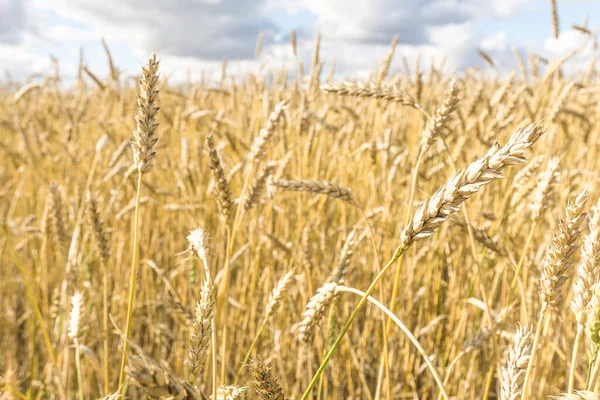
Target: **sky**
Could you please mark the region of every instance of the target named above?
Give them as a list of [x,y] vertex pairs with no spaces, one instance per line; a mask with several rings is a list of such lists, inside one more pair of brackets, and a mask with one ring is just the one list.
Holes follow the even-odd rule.
[[[22,83],[52,70],[51,56],[59,60],[63,80],[74,80],[77,75],[81,48],[85,65],[99,77],[108,74],[108,66],[100,38],[108,43],[116,65],[125,75],[135,75],[153,49],[158,51],[163,74],[173,81],[183,81],[189,77],[196,80],[203,74],[210,79],[219,79],[223,57],[227,57],[230,75],[295,64],[289,40],[291,29],[295,30],[298,38],[298,59],[310,65],[316,35],[321,34],[321,55],[326,75],[335,63],[336,74],[349,77],[364,76],[379,66],[394,35],[398,35],[399,41],[391,71],[403,71],[402,57],[406,57],[411,68],[418,56],[425,69],[432,58],[438,63],[445,58],[447,70],[462,71],[469,67],[489,68],[477,53],[477,49],[482,49],[493,58],[501,74],[516,68],[513,46],[523,55],[531,51],[550,59],[560,57],[585,42],[585,34],[570,28],[588,18],[587,27],[592,30],[600,26],[600,0],[558,0],[561,36],[553,39],[549,0],[146,0],[0,0],[0,74],[0,81],[7,76]],[[584,67],[592,54],[600,54],[590,43],[579,57],[570,62],[571,71]],[[259,59],[255,57],[256,40],[260,32],[264,33],[264,43]]]

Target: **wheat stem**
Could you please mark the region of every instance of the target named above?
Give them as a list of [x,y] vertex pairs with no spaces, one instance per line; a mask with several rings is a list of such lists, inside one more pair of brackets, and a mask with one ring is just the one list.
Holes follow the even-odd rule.
[[577,364],[577,360],[580,344],[581,338],[583,337],[584,329],[584,325],[578,324],[576,336],[574,342],[571,363],[569,374],[568,387],[567,393],[572,393],[574,383],[576,366]]
[[444,384],[434,365],[432,364],[430,356],[423,348],[417,339],[395,314],[381,303],[372,297],[357,289],[343,286],[337,286],[338,291],[353,293],[365,298],[386,314],[402,331],[406,335],[422,356],[425,362],[432,374],[444,399],[449,400],[450,398],[445,389]]
[[129,344],[128,340],[131,332],[134,303],[137,276],[139,264],[139,236],[138,232],[139,218],[139,209],[142,180],[143,173],[139,170],[138,175],[133,226],[134,231],[133,238],[133,251],[131,267],[131,272],[129,294],[128,299],[127,316],[124,342],[119,375],[119,389],[123,388],[125,377],[125,367],[127,363],[127,353],[129,349]]

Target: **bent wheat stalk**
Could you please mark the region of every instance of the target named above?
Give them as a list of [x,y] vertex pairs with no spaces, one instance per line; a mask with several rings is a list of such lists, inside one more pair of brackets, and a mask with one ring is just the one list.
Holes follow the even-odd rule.
[[409,339],[423,357],[426,364],[433,376],[444,399],[449,400],[450,398],[445,388],[441,378],[432,362],[428,353],[426,352],[417,339],[408,328],[404,325],[400,319],[381,303],[372,297],[357,289],[343,286],[337,286],[337,292],[347,292],[356,294],[364,298],[364,297],[387,315],[402,331]]

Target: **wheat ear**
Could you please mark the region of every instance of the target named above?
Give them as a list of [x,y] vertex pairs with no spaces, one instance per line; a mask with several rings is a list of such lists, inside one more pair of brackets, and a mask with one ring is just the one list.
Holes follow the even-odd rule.
[[266,365],[264,361],[259,356],[255,356],[249,363],[249,370],[252,377],[252,382],[254,389],[260,400],[285,400],[284,392],[276,377],[272,372],[270,367]]
[[528,396],[528,384],[541,336],[542,327],[546,316],[548,307],[556,300],[560,288],[564,285],[568,278],[564,275],[572,264],[571,258],[577,248],[577,240],[581,233],[580,227],[585,217],[583,207],[587,200],[588,193],[585,189],[578,195],[573,203],[569,202],[566,209],[565,218],[560,220],[558,231],[553,235],[552,242],[545,259],[540,280],[540,291],[541,305],[533,343],[532,351],[524,381],[521,399],[526,400]]
[[519,325],[513,337],[513,344],[510,349],[506,363],[502,366],[501,373],[501,400],[516,400],[521,393],[523,380],[525,372],[531,353],[531,336],[532,332],[531,328],[525,329]]

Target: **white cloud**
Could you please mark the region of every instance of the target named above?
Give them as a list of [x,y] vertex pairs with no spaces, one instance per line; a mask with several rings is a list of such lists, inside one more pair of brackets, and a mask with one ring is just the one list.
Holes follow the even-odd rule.
[[[533,6],[534,0],[320,0],[18,0],[0,0],[0,57],[3,67],[23,76],[48,65],[48,53],[56,54],[66,66],[60,70],[76,71],[78,48],[84,47],[86,61],[95,72],[102,74],[108,72],[99,39],[103,36],[114,51],[115,61],[128,74],[136,73],[151,51],[157,49],[162,60],[163,72],[174,80],[185,79],[189,70],[196,79],[201,70],[207,70],[210,76],[219,79],[222,57],[228,57],[230,73],[256,71],[261,67],[276,68],[284,64],[295,71],[295,58],[291,55],[288,33],[279,27],[274,12],[285,12],[288,17],[286,29],[297,19],[299,60],[308,68],[317,31],[322,34],[321,59],[327,63],[322,73],[328,74],[333,58],[340,74],[363,75],[379,66],[388,49],[391,38],[398,33],[400,41],[391,70],[402,70],[402,57],[408,58],[411,64],[419,54],[425,64],[432,58],[438,62],[447,55],[447,68],[460,70],[472,66],[486,67],[475,51],[480,47],[497,59],[500,68],[514,68],[514,61],[507,34],[503,31],[480,33],[478,22],[485,20],[507,19]],[[572,49],[580,38],[575,31],[564,31],[558,41],[548,40],[544,43],[535,43],[537,52],[547,56],[562,55]],[[254,59],[255,43],[260,30],[266,33],[260,61]],[[529,50],[530,46],[521,41],[521,50]],[[308,22],[305,14],[312,16]]]

